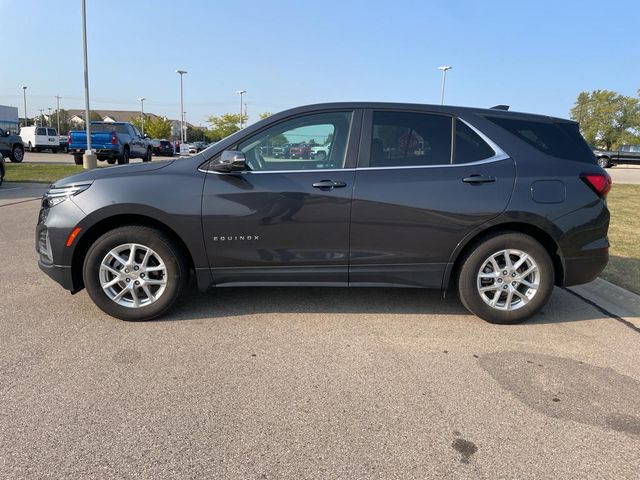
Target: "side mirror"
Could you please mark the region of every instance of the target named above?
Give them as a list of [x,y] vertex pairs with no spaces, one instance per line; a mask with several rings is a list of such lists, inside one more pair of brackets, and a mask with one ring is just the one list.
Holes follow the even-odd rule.
[[246,161],[244,153],[240,151],[229,150],[225,150],[217,159],[212,162],[211,167],[214,171],[223,172],[241,171],[246,170]]

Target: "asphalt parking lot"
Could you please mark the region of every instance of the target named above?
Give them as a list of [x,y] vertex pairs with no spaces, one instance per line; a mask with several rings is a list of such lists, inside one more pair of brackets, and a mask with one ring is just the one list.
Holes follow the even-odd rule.
[[0,192],[0,478],[402,478],[637,478],[640,455],[640,325],[613,319],[565,290],[557,289],[544,311],[530,322],[516,326],[494,326],[467,314],[453,295],[444,301],[438,292],[404,289],[222,289],[204,294],[189,292],[169,317],[149,323],[127,323],[110,318],[95,308],[84,291],[71,297],[37,269],[33,235],[42,187],[7,183]]

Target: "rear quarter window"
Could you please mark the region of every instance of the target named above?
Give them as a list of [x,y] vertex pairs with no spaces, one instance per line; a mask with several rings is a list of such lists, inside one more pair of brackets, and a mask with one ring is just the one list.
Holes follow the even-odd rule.
[[554,157],[589,163],[595,163],[595,157],[579,132],[578,124],[570,122],[536,121],[525,119],[502,117],[486,117],[491,121],[514,135],[539,151]]

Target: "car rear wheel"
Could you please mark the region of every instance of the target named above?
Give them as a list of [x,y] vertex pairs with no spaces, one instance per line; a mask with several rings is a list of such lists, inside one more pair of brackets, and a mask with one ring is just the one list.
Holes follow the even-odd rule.
[[610,167],[610,163],[608,158],[604,157],[599,157],[597,160],[598,165],[603,168],[608,168]]
[[160,231],[140,225],[132,225],[111,230],[99,238],[90,248],[85,259],[83,273],[85,285],[90,296],[97,306],[106,313],[122,320],[135,321],[149,320],[161,315],[170,309],[183,291],[188,277],[188,269],[183,253],[174,242]]
[[152,150],[148,148],[145,156],[143,159],[144,162],[148,162],[152,161]]
[[116,159],[114,158],[107,158],[106,160],[108,164],[112,165],[116,163]]
[[457,280],[459,295],[464,306],[471,312],[489,322],[499,324],[511,324],[520,323],[538,312],[547,302],[552,292],[555,277],[553,264],[549,255],[543,246],[533,238],[527,235],[513,232],[500,234],[487,238],[479,244],[463,259]]
[[74,154],[74,161],[75,165],[83,165],[83,156],[79,154]]
[[12,150],[11,152],[10,159],[11,162],[18,163],[22,162],[24,158],[24,148],[20,145],[15,145]]
[[130,156],[129,149],[127,148],[125,148],[122,155],[119,157],[118,157],[117,161],[119,165],[128,164],[129,162]]

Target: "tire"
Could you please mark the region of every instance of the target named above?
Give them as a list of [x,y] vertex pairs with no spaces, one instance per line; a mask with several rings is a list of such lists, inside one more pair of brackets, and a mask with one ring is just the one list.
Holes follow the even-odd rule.
[[[462,259],[457,280],[459,298],[467,310],[490,323],[501,324],[514,324],[522,322],[538,312],[547,302],[553,290],[555,274],[552,260],[543,246],[533,238],[524,234],[513,232],[507,232],[488,237],[479,243]],[[526,253],[528,257],[517,271],[512,271],[506,264],[505,250],[510,250],[509,258],[514,266]],[[530,288],[519,280],[539,285],[537,290]],[[531,273],[521,279],[518,275],[533,267]],[[499,268],[496,274],[490,258],[495,255],[494,260]],[[511,300],[507,309],[507,298]],[[520,295],[511,292],[516,289]],[[491,306],[495,299],[496,306]],[[480,288],[486,289],[482,294]]]
[[325,152],[324,151],[320,151],[315,155],[314,159],[321,162],[326,160],[327,156]]
[[14,163],[20,163],[23,161],[24,157],[24,149],[21,145],[17,144],[13,146],[10,156],[10,161]]
[[143,158],[143,162],[151,162],[152,160],[152,151],[151,149],[147,149],[147,151],[145,157]]
[[116,158],[110,157],[106,159],[106,160],[109,165],[114,165],[116,162]]
[[2,184],[4,179],[5,173],[5,172],[4,168],[2,164],[0,164],[0,187]]
[[606,157],[599,157],[597,160],[598,165],[603,168],[609,168],[611,165],[609,159]]
[[58,151],[58,149],[57,148],[53,148],[52,151],[52,153],[56,154]]
[[30,141],[28,144],[28,148],[29,152],[34,152],[35,150],[32,144],[31,143]]
[[[189,271],[183,253],[170,238],[160,231],[142,225],[131,225],[114,229],[99,237],[90,248],[85,258],[83,269],[84,284],[90,297],[99,308],[109,315],[127,321],[144,321],[160,316],[169,310],[180,296],[187,282]],[[136,244],[137,273],[133,268],[126,268],[109,253],[115,251],[126,264],[131,251],[130,244]],[[146,281],[153,281],[155,284],[144,284],[141,262],[145,253],[145,249],[150,249],[153,253],[149,256],[148,264],[157,269],[147,273]],[[156,297],[153,301],[144,291],[145,286]],[[100,269],[104,261],[111,269]],[[162,274],[157,267],[163,265],[164,269]],[[136,307],[134,303],[136,297],[140,305]],[[117,278],[113,272],[122,272]],[[164,279],[165,285],[156,284]],[[113,287],[107,285],[115,280]],[[136,286],[133,282],[141,282]]]
[[74,161],[75,165],[83,165],[83,156],[79,154],[74,154]]
[[128,148],[125,147],[123,153],[120,157],[117,158],[117,163],[120,165],[129,164],[130,157],[130,153]]

